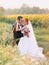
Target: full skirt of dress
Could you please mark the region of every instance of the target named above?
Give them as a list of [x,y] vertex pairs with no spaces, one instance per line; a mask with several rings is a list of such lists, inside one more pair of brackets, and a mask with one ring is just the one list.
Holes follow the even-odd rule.
[[38,46],[36,43],[33,42],[35,41],[30,39],[32,38],[25,36],[21,38],[18,45],[18,50],[20,54],[20,55],[24,56],[23,55],[27,54],[31,56],[36,57],[45,58],[46,59],[43,53],[41,52],[43,52],[43,48],[39,47]]

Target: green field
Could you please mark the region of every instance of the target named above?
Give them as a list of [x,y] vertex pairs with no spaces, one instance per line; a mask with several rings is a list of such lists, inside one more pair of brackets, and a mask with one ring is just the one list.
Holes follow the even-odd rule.
[[[49,51],[49,30],[46,28],[34,28],[33,26],[33,28],[37,42],[39,46],[44,48],[44,53]],[[12,33],[11,35],[12,31],[12,25],[7,23],[2,23],[4,22],[1,23],[0,21],[1,26],[0,24],[0,44],[4,44],[2,45],[6,44],[10,44],[10,43],[12,39]],[[3,35],[4,30],[6,30],[6,34],[5,32],[6,38],[4,42],[2,38],[5,38]]]
[[[45,65],[49,65],[49,60],[45,62],[45,64],[44,63],[40,58],[36,58],[34,57],[27,60],[24,59],[24,58],[20,56],[16,47],[12,47],[12,44],[11,44],[13,36],[12,35],[12,24],[4,22],[0,22],[0,65]],[[37,43],[41,48],[42,46],[44,50],[43,52],[45,55],[48,51],[49,53],[49,28],[44,28],[40,27],[42,28],[38,27],[37,28],[33,26],[33,28],[37,42]],[[30,61],[33,59],[34,61]],[[34,59],[35,59],[36,60],[34,60]]]

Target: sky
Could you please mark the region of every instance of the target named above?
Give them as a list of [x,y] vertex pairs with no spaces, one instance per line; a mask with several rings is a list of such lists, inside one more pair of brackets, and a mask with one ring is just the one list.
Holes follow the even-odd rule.
[[15,8],[19,8],[23,5],[21,4],[26,4],[30,6],[31,7],[36,6],[42,8],[48,8],[49,10],[49,0],[0,0],[0,8],[2,5],[5,9],[9,8],[13,8],[11,9]]

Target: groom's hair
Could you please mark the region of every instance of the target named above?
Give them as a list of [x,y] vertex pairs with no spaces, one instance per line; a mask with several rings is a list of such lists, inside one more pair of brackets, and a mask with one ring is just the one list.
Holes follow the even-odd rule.
[[18,20],[20,21],[21,18],[24,18],[22,16],[18,16],[17,19]]

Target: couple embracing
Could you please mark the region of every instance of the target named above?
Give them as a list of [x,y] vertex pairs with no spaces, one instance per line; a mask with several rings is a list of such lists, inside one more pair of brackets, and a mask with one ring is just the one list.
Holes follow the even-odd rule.
[[22,16],[18,16],[16,22],[13,26],[12,31],[13,29],[14,42],[15,43],[17,44],[18,50],[20,54],[20,55],[24,56],[22,55],[28,54],[29,56],[36,57],[40,57],[42,59],[46,60],[46,58],[42,52],[43,52],[43,50],[40,46],[39,48],[35,38],[33,30],[31,23],[28,19],[29,18],[23,18]]

